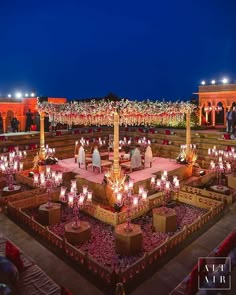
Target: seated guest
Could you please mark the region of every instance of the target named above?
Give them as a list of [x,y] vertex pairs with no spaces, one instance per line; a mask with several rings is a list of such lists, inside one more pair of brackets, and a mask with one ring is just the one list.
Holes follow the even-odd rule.
[[145,152],[144,163],[145,163],[144,166],[146,167],[150,166],[148,167],[152,167],[152,163],[153,157],[152,149],[151,148],[149,144]]
[[78,156],[78,165],[80,169],[80,165],[84,165],[86,164],[85,151],[82,145],[79,147]]
[[142,164],[141,158],[141,154],[140,151],[139,146],[135,146],[137,147],[135,148],[131,157],[131,169],[133,169],[140,168]]

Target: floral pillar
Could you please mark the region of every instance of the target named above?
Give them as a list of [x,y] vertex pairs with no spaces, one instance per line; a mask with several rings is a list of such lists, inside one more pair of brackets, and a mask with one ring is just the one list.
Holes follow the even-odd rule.
[[215,111],[216,113],[215,107],[213,107],[212,112],[212,125],[214,128],[215,124]]
[[114,115],[114,144],[113,142],[114,148],[114,161],[113,166],[114,174],[118,177],[120,172],[119,159],[119,116],[118,112],[115,112]]
[[44,113],[40,112],[40,147],[39,156],[41,160],[45,160],[45,143],[44,126]]
[[186,154],[188,155],[190,150],[191,140],[191,133],[190,120],[191,112],[188,110],[186,113]]

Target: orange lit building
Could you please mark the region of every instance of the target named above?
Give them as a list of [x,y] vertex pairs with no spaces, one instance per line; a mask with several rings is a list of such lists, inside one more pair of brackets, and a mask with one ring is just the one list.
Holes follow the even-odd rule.
[[[19,120],[20,124],[19,127],[19,131],[25,131],[26,117],[26,113],[28,112],[29,108],[33,114],[33,120],[35,123],[35,119],[37,112],[36,108],[37,102],[37,97],[32,97],[30,98],[26,97],[21,99],[13,98],[0,98],[0,111],[3,121],[3,133],[7,132],[12,129],[11,128],[11,120],[14,116],[15,117]],[[44,99],[50,102],[57,103],[62,103],[62,104],[67,102],[67,98],[54,98],[48,97]]]
[[199,97],[199,125],[206,125],[216,127],[226,127],[226,113],[231,106],[236,106],[236,84],[220,84],[218,85],[203,85],[199,86],[198,92],[196,93]]

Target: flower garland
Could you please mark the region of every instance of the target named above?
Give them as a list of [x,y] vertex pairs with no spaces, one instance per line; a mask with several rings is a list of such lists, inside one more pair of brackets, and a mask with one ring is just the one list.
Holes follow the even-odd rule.
[[44,102],[38,102],[37,108],[39,112],[42,112],[48,114],[50,122],[53,122],[71,125],[74,124],[89,126],[87,125],[104,125],[113,126],[113,112],[119,112],[120,116],[120,125],[154,125],[166,125],[171,122],[175,122],[175,123],[183,121],[186,112],[192,112],[195,107],[196,106],[188,102],[176,102],[172,103],[170,102],[166,103],[158,101],[148,101],[142,102],[134,101],[130,101],[126,99],[123,99],[119,101],[115,101],[99,100],[101,101],[92,100],[88,102],[71,102],[64,104],[59,104]]

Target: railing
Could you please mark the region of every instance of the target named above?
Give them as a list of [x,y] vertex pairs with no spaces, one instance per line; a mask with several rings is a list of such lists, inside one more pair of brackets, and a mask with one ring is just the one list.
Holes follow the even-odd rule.
[[[183,202],[200,207],[209,209],[206,213],[191,224],[185,227],[173,236],[168,238],[153,250],[145,253],[143,257],[138,260],[126,269],[117,273],[111,269],[99,264],[94,258],[75,247],[51,231],[46,227],[40,224],[20,209],[23,208],[27,208],[44,203],[47,199],[45,195],[36,196],[25,200],[9,202],[8,205],[8,211],[9,215],[30,227],[32,230],[62,251],[66,255],[72,260],[82,265],[88,269],[94,274],[99,277],[108,284],[114,285],[118,282],[126,283],[134,279],[150,265],[154,263],[168,252],[180,244],[190,235],[212,219],[222,210],[224,206],[222,202],[187,193],[180,192],[179,199]],[[119,218],[117,213],[111,212],[92,204],[90,212],[105,219],[114,218]],[[153,199],[159,198],[161,200],[160,195],[158,194]],[[121,212],[120,219],[122,220],[124,212]],[[137,214],[141,213],[141,209]]]

